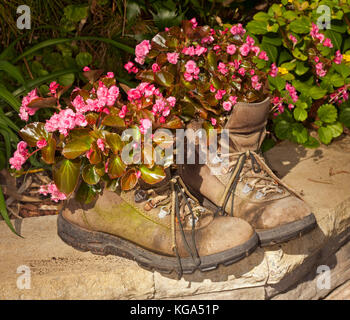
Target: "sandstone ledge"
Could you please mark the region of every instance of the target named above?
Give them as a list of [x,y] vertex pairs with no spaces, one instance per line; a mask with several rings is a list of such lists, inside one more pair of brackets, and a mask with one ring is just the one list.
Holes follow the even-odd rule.
[[[330,147],[323,146],[318,149],[310,150],[285,141],[266,153],[266,157],[271,166],[285,182],[304,195],[305,200],[312,206],[319,227],[303,237],[286,243],[265,248],[259,248],[250,256],[234,265],[205,273],[196,272],[192,275],[186,275],[180,280],[142,269],[135,262],[112,256],[102,257],[77,251],[64,244],[58,237],[56,231],[56,216],[50,216],[25,219],[21,221],[20,228],[24,239],[16,237],[9,231],[4,222],[0,222],[0,299],[210,299],[317,299],[327,297],[327,299],[345,299],[344,293],[349,292],[350,266],[350,136],[335,141]],[[28,266],[31,271],[31,289],[18,289],[16,284],[18,279],[17,268],[22,265]],[[327,289],[318,288],[317,283],[318,279],[317,268],[321,265],[327,265],[331,270],[331,286]],[[343,285],[345,291],[333,290]]]

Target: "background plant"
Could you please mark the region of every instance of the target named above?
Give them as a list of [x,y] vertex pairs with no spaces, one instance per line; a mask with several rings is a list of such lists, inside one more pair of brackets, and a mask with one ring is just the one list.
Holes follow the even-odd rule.
[[[340,136],[343,131],[343,126],[350,127],[348,103],[343,103],[347,98],[348,85],[350,81],[349,51],[350,47],[350,24],[349,20],[350,2],[346,0],[336,1],[301,1],[297,0],[289,1],[285,0],[272,5],[267,12],[259,12],[254,16],[252,21],[247,24],[247,31],[259,40],[263,49],[268,53],[270,60],[276,64],[279,72],[276,78],[269,77],[271,89],[283,93],[287,80],[295,87],[299,96],[296,107],[290,110],[286,106],[273,120],[272,128],[278,139],[288,139],[308,147],[317,147],[319,144],[317,140],[310,136],[310,130],[317,130],[319,140],[323,143],[329,144],[333,138]],[[330,39],[331,46],[324,45],[324,41],[315,40],[310,34],[312,23],[316,23],[322,12],[317,14],[317,8],[321,5],[327,5],[331,10],[331,21],[329,29],[319,31],[325,39]],[[340,65],[334,62],[338,51],[344,55]],[[317,70],[316,65],[321,62],[327,75],[322,74],[322,70]]]

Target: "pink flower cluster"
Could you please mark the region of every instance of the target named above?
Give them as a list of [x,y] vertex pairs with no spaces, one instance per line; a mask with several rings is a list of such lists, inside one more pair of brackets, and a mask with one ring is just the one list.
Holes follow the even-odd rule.
[[135,105],[139,105],[140,108],[141,106],[141,100],[143,97],[146,98],[150,98],[153,96],[162,97],[162,95],[159,90],[160,89],[156,88],[153,84],[150,84],[146,82],[143,82],[135,88],[131,89],[127,92],[128,98],[128,100],[135,104]]
[[292,99],[292,100],[295,104],[296,101],[297,103],[298,97],[295,87],[291,85],[291,84],[287,82],[285,88],[289,93],[289,94]]
[[232,26],[230,30],[230,31],[233,35],[237,35],[242,36],[245,34],[246,30],[243,28],[242,24],[238,24],[233,26]]
[[275,63],[272,63],[270,68],[269,75],[272,77],[276,77],[278,73],[278,68]]
[[[106,87],[102,81],[100,81],[99,86],[96,93],[98,99],[92,99],[90,98],[85,101],[80,95],[77,95],[72,102],[72,104],[77,112],[82,114],[91,111],[100,112],[102,111],[108,114],[109,112],[108,108],[105,108],[105,106],[113,106],[119,95],[119,89],[117,86],[113,85],[109,88]],[[93,93],[94,89],[90,92]]]
[[261,89],[262,85],[261,81],[260,83],[259,80],[259,79],[257,75],[255,75],[251,78],[251,82],[252,86],[254,89],[259,91]]
[[143,65],[146,57],[150,50],[151,50],[151,46],[149,40],[145,40],[143,41],[135,47],[135,54],[136,56],[135,61],[140,64]]
[[200,68],[198,67],[197,66],[196,62],[192,60],[190,60],[185,64],[186,72],[184,73],[184,77],[186,79],[184,80],[191,81],[194,79],[198,79],[198,75],[200,72]]
[[296,37],[291,34],[289,34],[289,39],[292,41],[293,45],[297,44],[298,41]]
[[51,95],[53,95],[55,97],[57,96],[57,92],[56,92],[59,87],[59,84],[56,82],[54,81],[50,83],[49,88]]
[[272,104],[274,105],[274,109],[277,109],[278,111],[279,112],[274,114],[275,116],[279,114],[279,113],[283,113],[284,111],[283,100],[284,99],[277,96],[275,96],[272,100]]
[[146,118],[142,119],[140,119],[140,124],[139,128],[141,133],[144,134],[148,131],[147,130],[151,128],[152,126],[152,121]]
[[335,62],[333,63],[340,64],[341,64],[343,57],[340,51],[341,50],[337,50],[335,53],[335,56],[333,61]]
[[158,116],[159,118],[159,122],[161,123],[165,123],[166,117],[168,117],[170,113],[171,108],[175,106],[176,102],[176,98],[172,96],[171,96],[166,99],[162,98],[158,98],[152,108],[152,112],[154,116]]
[[45,195],[45,196],[49,194],[51,195],[51,200],[58,202],[58,201],[67,199],[66,195],[64,193],[60,192],[54,182],[52,182],[47,185],[44,185],[40,186],[39,193]]
[[[323,69],[324,67],[323,63],[322,62],[318,62],[315,67],[316,67],[316,74],[320,77],[324,77],[327,73],[327,71]],[[316,58],[318,58],[317,56]]]
[[61,110],[58,114],[56,113],[48,120],[46,122],[45,127],[46,131],[51,132],[53,132],[57,130],[62,134],[67,137],[69,130],[73,129],[77,126],[81,127],[85,127],[87,124],[87,122],[84,115],[80,113],[74,113],[73,109],[66,108],[68,109]]
[[169,63],[173,64],[177,64],[178,58],[179,58],[179,54],[175,52],[173,53],[167,53],[167,59]]
[[10,162],[11,166],[12,169],[21,170],[22,166],[26,161],[28,157],[27,143],[23,141],[22,141],[17,144],[17,149],[14,153],[13,157],[9,159],[9,164]]
[[30,92],[29,92],[27,96],[26,96],[22,99],[22,103],[20,108],[20,112],[19,114],[20,118],[24,121],[28,121],[29,117],[29,116],[33,116],[38,109],[36,108],[30,108],[28,107],[29,103],[38,98],[40,97],[37,94],[37,89],[35,89]]
[[325,38],[325,35],[321,33],[319,33],[319,29],[316,24],[312,23],[312,27],[310,33],[310,34],[315,41],[315,39],[319,40],[319,42],[323,44],[323,46],[331,48],[333,47],[333,45],[330,38]]
[[136,73],[140,70],[134,65],[134,63],[130,61],[124,65],[124,67],[128,72],[129,73]]
[[192,46],[186,47],[183,48],[182,53],[186,55],[193,56],[197,55],[198,56],[199,56],[207,52],[207,48],[203,47],[199,45],[195,46],[197,47]]
[[349,99],[348,86],[345,86],[341,87],[335,92],[330,95],[330,103],[332,102],[336,102],[337,104],[341,104],[343,103]]

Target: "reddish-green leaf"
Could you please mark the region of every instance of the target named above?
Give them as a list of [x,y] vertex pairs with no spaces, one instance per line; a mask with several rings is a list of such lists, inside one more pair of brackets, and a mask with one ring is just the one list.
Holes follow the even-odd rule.
[[28,143],[29,146],[34,147],[35,147],[37,142],[42,139],[47,139],[49,135],[45,128],[44,129],[45,124],[40,122],[35,122],[27,125],[23,128],[21,129],[19,133],[23,140]]
[[119,117],[119,112],[120,110],[116,108],[110,108],[110,114],[104,117],[102,124],[108,126],[120,128],[124,128],[125,127],[125,123],[123,119]]
[[169,120],[167,119],[166,123],[162,124],[161,127],[171,129],[179,129],[184,127],[184,124],[180,118],[176,116],[172,116]]
[[115,154],[116,154],[120,151],[121,151],[124,145],[123,141],[122,141],[120,136],[116,133],[111,133],[107,135],[106,136],[106,140],[108,145]]
[[42,108],[55,108],[57,105],[57,98],[53,97],[45,98],[40,97],[31,101],[28,105],[29,108],[37,108],[35,109]]
[[93,138],[88,135],[85,135],[81,137],[80,138],[76,137],[70,140],[64,147],[62,153],[67,159],[74,159],[78,157],[90,149],[93,141]]
[[126,166],[118,155],[114,155],[109,159],[108,168],[108,176],[112,179],[114,179],[120,177],[124,174],[126,170]]
[[47,144],[41,151],[43,161],[48,164],[53,164],[55,161],[56,142],[56,141],[51,135],[47,141]]
[[89,164],[85,166],[82,171],[82,177],[85,182],[90,185],[94,185],[97,184],[100,180],[100,176],[97,172],[96,167],[93,165]]
[[140,166],[141,176],[142,180],[149,184],[154,184],[159,182],[164,179],[166,175],[164,170],[163,167],[157,165],[152,168],[148,168],[147,166],[143,165]]
[[174,76],[170,73],[168,71],[162,70],[155,74],[155,82],[164,87],[171,87],[174,81]]
[[52,169],[53,177],[55,183],[59,190],[67,195],[72,193],[76,187],[80,173],[81,160],[75,160],[63,159],[55,164]]
[[129,169],[121,178],[121,182],[120,180],[122,190],[126,191],[129,190],[133,189],[137,183],[138,179],[136,174],[136,170],[134,169]]

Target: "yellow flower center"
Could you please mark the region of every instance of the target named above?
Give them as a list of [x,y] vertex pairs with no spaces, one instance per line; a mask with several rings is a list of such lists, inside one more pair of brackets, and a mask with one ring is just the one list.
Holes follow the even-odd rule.
[[283,75],[288,73],[288,70],[287,69],[282,67],[278,67],[278,72]]
[[350,62],[350,55],[348,55],[344,54],[343,57],[344,61],[346,62]]

